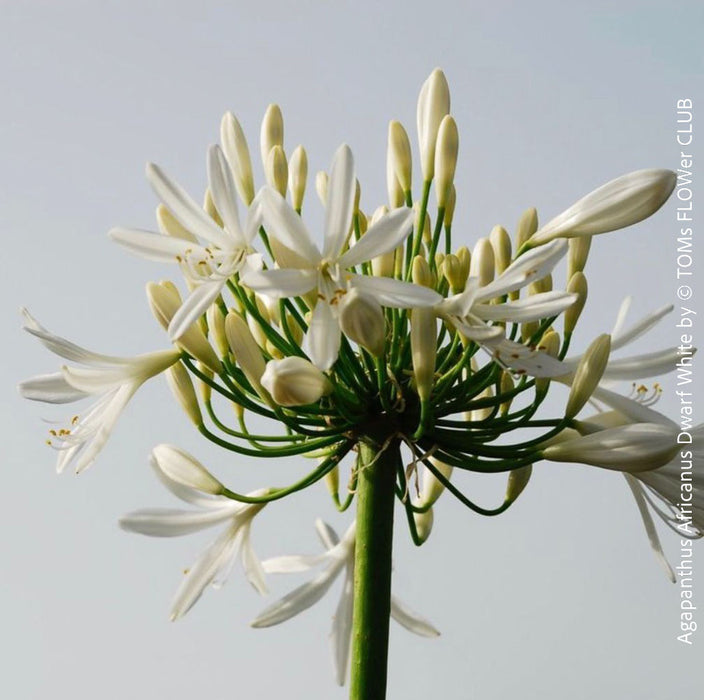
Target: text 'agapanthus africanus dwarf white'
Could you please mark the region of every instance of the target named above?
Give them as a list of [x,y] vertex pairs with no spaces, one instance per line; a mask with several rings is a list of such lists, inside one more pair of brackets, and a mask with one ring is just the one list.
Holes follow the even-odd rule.
[[[494,516],[506,511],[528,488],[532,473],[545,460],[586,465],[624,474],[656,554],[673,579],[650,511],[692,539],[704,532],[701,426],[689,432],[692,444],[683,452],[677,425],[654,408],[661,389],[639,383],[675,370],[681,353],[674,347],[619,358],[619,351],[651,329],[673,307],[663,306],[631,326],[625,323],[629,300],[619,309],[615,328],[586,340],[575,334],[588,298],[587,262],[593,236],[633,225],[657,212],[674,188],[675,174],[663,169],[641,170],[614,178],[541,226],[535,209],[527,208],[512,232],[499,224],[484,236],[455,246],[452,232],[472,230],[471,221],[455,221],[460,136],[445,75],[437,68],[421,87],[417,111],[419,161],[414,170],[411,139],[399,119],[389,123],[385,203],[358,183],[352,149],[343,143],[332,156],[330,170],[314,176],[324,221],[318,246],[309,220],[308,154],[301,145],[286,153],[282,109],[270,104],[261,123],[259,148],[265,181],[257,188],[245,130],[229,111],[220,123],[221,144],[209,147],[202,207],[156,165],[147,165],[147,178],[158,198],[157,231],[115,227],[109,235],[124,248],[155,261],[172,263],[181,279],[147,283],[148,306],[168,336],[169,348],[132,358],[97,355],[49,332],[25,312],[25,329],[61,358],[78,364],[22,382],[19,389],[26,398],[57,405],[98,396],[88,413],[70,418],[68,427],[52,430],[49,442],[59,450],[59,471],[71,463],[79,472],[93,462],[127,402],[145,381],[163,372],[189,423],[225,456],[222,481],[179,447],[160,443],[149,461],[161,483],[191,509],[139,509],[120,520],[123,529],[158,537],[185,535],[214,525],[223,528],[183,577],[172,606],[171,618],[184,616],[209,586],[222,583],[239,554],[246,578],[261,595],[267,593],[265,574],[319,569],[312,579],[265,608],[252,624],[258,628],[273,626],[311,607],[344,574],[331,637],[336,680],[344,684],[350,659],[352,699],[385,697],[390,617],[421,636],[437,636],[435,628],[390,595],[394,509],[403,511],[411,540],[419,546],[430,538],[444,501],[454,497],[475,514]],[[277,500],[323,484],[339,512],[356,505],[356,518],[341,539],[321,520],[316,527],[327,551],[315,556],[273,556],[260,563],[250,544],[253,517],[275,518]],[[283,484],[271,485],[265,462],[255,470],[258,488],[239,489],[236,482],[256,458],[298,457],[309,467]],[[505,479],[504,498],[498,503],[481,505],[463,483],[462,472],[478,472]],[[680,466],[686,462],[692,482],[687,503],[679,497]],[[277,529],[298,524],[279,521]]]

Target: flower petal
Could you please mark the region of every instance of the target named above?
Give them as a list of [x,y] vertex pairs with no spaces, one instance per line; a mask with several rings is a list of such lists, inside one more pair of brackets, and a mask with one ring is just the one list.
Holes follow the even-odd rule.
[[204,282],[194,289],[171,319],[168,328],[168,332],[171,340],[175,341],[182,337],[197,320],[205,313],[221,292],[225,284],[226,279],[217,279]]
[[349,147],[345,144],[339,147],[334,155],[328,182],[324,234],[323,258],[336,259],[340,257],[346,239],[351,227],[356,187],[353,156]]
[[612,379],[629,380],[642,379],[661,375],[674,371],[682,356],[679,352],[677,346],[656,352],[614,360],[609,362],[602,376],[603,379]]
[[391,598],[391,617],[409,631],[420,636],[427,637],[436,637],[441,634],[429,621],[416,613],[393,595]]
[[43,375],[39,375],[24,381],[18,385],[19,392],[23,398],[47,403],[58,404],[70,403],[87,397],[89,394],[70,385],[65,379],[62,372]]
[[266,270],[257,270],[248,268],[243,270],[242,279],[243,284],[256,291],[276,299],[295,296],[301,296],[315,287],[317,280],[316,270],[287,268]]
[[341,331],[337,320],[333,315],[330,305],[325,300],[319,300],[312,313],[308,330],[304,339],[304,348],[315,366],[324,371],[330,369],[337,359],[341,342]]
[[544,319],[558,315],[574,303],[577,298],[576,294],[558,291],[551,291],[533,295],[517,301],[510,301],[500,304],[475,304],[472,309],[472,313],[485,320],[500,321],[508,321],[518,323]]
[[237,204],[237,193],[230,166],[219,146],[213,144],[208,152],[208,168],[210,191],[216,208],[231,238],[230,247],[243,247],[247,245],[240,225]]
[[504,338],[497,344],[484,348],[492,357],[497,362],[519,374],[525,374],[536,377],[560,377],[570,372],[570,368],[556,358],[536,349]]
[[435,291],[426,287],[403,281],[385,277],[380,277],[352,274],[350,278],[350,284],[362,291],[376,298],[381,305],[392,308],[409,308],[434,306],[442,301],[442,297]]
[[412,209],[404,208],[399,208],[382,217],[352,246],[339,258],[339,263],[342,268],[349,268],[395,249],[408,237],[412,230],[414,213]]
[[189,534],[232,519],[233,511],[225,505],[219,509],[214,509],[202,511],[192,511],[177,509],[142,509],[128,513],[119,519],[119,526],[124,530],[154,537],[171,537]]
[[198,204],[177,184],[169,179],[159,166],[149,163],[146,168],[146,176],[155,193],[183,227],[200,237],[226,250],[231,248],[231,240],[226,232],[218,226]]
[[241,559],[245,576],[251,585],[262,595],[268,594],[268,590],[265,580],[265,574],[262,564],[252,548],[250,538],[251,520],[249,520],[242,525],[242,538],[240,552]]
[[624,331],[622,328],[623,322],[619,323],[618,319],[612,335],[612,351],[620,348],[636,339],[648,331],[658,323],[662,318],[673,310],[673,305],[666,305],[650,313],[628,329]]
[[280,193],[270,187],[266,187],[260,192],[263,222],[269,234],[280,241],[287,248],[301,255],[309,264],[314,269],[322,258],[318,250],[313,243],[306,227],[301,218],[283,197]]
[[320,555],[286,555],[268,559],[262,562],[263,569],[267,573],[297,573],[306,571],[322,563],[328,559],[325,553]]
[[137,229],[132,229],[117,227],[109,231],[108,236],[133,253],[152,261],[173,263],[179,262],[187,256],[196,253],[199,258],[208,259],[208,255],[204,248],[192,242],[175,237]]
[[676,577],[664,553],[655,525],[648,509],[647,504],[642,492],[642,488],[635,477],[624,472],[624,476],[633,495],[644,525],[648,539],[652,549],[667,575],[672,584],[676,582]]
[[339,686],[344,685],[349,657],[352,632],[354,577],[354,570],[353,565],[347,564],[343,587],[333,620],[333,624],[331,632],[331,639],[336,679]]

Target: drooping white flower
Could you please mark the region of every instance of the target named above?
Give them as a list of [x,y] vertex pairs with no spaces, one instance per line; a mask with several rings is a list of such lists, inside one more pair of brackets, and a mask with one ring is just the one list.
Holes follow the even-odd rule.
[[59,373],[37,376],[19,384],[19,391],[25,398],[50,403],[68,403],[95,395],[99,398],[82,416],[74,415],[68,428],[49,431],[52,437],[49,443],[60,451],[56,469],[60,473],[71,463],[79,473],[91,465],[107,441],[122,411],[133,395],[145,381],[167,369],[179,360],[180,352],[176,350],[157,351],[130,358],[110,356],[90,351],[50,332],[38,323],[27,310],[22,309],[26,331],[39,339],[42,344],[62,358],[79,363],[80,367],[63,366]]
[[351,268],[394,249],[404,241],[411,231],[413,212],[407,208],[396,209],[375,222],[359,240],[343,253],[352,222],[355,193],[355,174],[352,154],[348,146],[344,145],[337,150],[333,161],[327,189],[323,252],[315,246],[301,218],[282,196],[270,187],[261,192],[262,217],[268,233],[289,251],[285,260],[277,260],[280,269],[262,270],[247,269],[242,278],[245,284],[256,291],[277,298],[299,296],[315,290],[318,298],[304,342],[305,347],[314,364],[323,370],[329,369],[337,358],[341,340],[341,331],[338,319],[340,300],[350,289],[355,288],[381,305],[396,308],[436,305],[442,297],[434,291],[395,279],[356,274]]
[[529,246],[540,245],[559,237],[565,238],[597,234],[617,230],[639,222],[655,213],[667,200],[676,185],[677,177],[673,171],[661,169],[647,169],[628,173],[605,184],[588,194],[538,230],[529,240]]
[[[185,535],[216,525],[224,524],[225,528],[215,541],[206,548],[190,568],[180,584],[173,600],[170,617],[174,621],[187,613],[209,585],[218,588],[224,583],[239,554],[246,578],[260,594],[267,593],[263,569],[250,544],[251,523],[255,515],[265,507],[264,503],[247,504],[233,500],[223,495],[224,487],[194,457],[174,446],[162,444],[153,449],[150,463],[161,483],[179,499],[195,507],[195,510],[164,509],[144,509],[131,512],[120,519],[120,526],[125,530],[155,537],[169,537]],[[265,494],[267,490],[258,490],[247,495],[257,497]]]
[[[332,528],[321,520],[316,520],[316,531],[327,550],[324,554],[316,556],[284,556],[266,560],[262,564],[266,573],[291,573],[305,571],[323,563],[325,567],[310,581],[297,588],[264,610],[251,624],[257,628],[269,627],[285,621],[307,609],[320,600],[344,569],[344,580],[342,592],[334,618],[331,639],[337,684],[344,685],[352,632],[354,561],[356,526],[354,521],[341,540]],[[426,637],[434,637],[440,635],[432,624],[412,611],[392,595],[391,600],[391,617],[411,632]]]
[[200,317],[220,294],[228,279],[242,270],[252,252],[251,243],[258,230],[258,207],[255,201],[249,209],[244,229],[240,224],[237,202],[237,192],[231,169],[220,147],[214,144],[208,152],[208,169],[210,192],[217,211],[223,223],[222,228],[177,184],[170,180],[158,166],[149,163],[146,170],[147,178],[155,192],[180,224],[204,242],[200,244],[174,237],[137,229],[115,228],[109,232],[110,237],[133,252],[154,261],[179,263],[189,281],[197,285],[172,319],[168,328],[171,339],[176,340],[186,332],[196,319]]

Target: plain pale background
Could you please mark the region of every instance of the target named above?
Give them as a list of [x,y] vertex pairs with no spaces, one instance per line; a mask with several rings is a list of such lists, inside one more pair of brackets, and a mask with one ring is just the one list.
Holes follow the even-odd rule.
[[[116,527],[117,517],[133,508],[176,505],[147,469],[146,456],[156,442],[173,442],[194,452],[233,488],[288,482],[310,464],[299,459],[276,465],[226,456],[202,442],[173,403],[162,379],[145,386],[126,412],[98,463],[81,477],[55,476],[40,417],[59,418],[72,412],[20,401],[14,387],[20,379],[57,368],[59,362],[19,329],[18,307],[25,304],[52,330],[99,351],[128,355],[164,347],[167,341],[145,306],[144,283],[176,274],[174,269],[138,260],[109,242],[105,234],[115,224],[153,228],[154,199],[143,178],[144,161],[154,160],[198,197],[205,186],[205,151],[218,137],[219,117],[229,108],[238,114],[256,157],[260,119],[269,101],[279,102],[285,115],[287,153],[301,142],[308,149],[311,173],[327,167],[334,149],[345,140],[354,152],[366,210],[384,201],[387,120],[401,119],[415,140],[415,102],[422,82],[436,65],[445,68],[461,137],[455,244],[471,244],[498,222],[512,230],[522,210],[535,204],[545,221],[604,181],[636,168],[677,166],[675,101],[701,98],[702,6],[697,2],[386,2],[200,2],[1,2],[0,61],[4,97],[0,131],[0,221],[3,239],[2,308],[4,348],[2,559],[2,695],[12,699],[91,698],[343,698],[347,693],[334,685],[327,638],[340,584],[307,613],[273,630],[252,630],[247,625],[265,605],[236,569],[223,591],[208,592],[184,620],[168,623],[168,603],[182,573],[215,532],[164,541],[124,533]],[[427,545],[416,551],[398,517],[394,591],[443,631],[438,640],[418,639],[394,625],[391,638],[389,698],[639,700],[685,697],[704,686],[701,650],[678,643],[679,596],[651,555],[636,508],[621,476],[585,466],[540,464],[526,493],[510,512],[494,520],[474,516],[446,494],[437,508],[435,530]],[[595,240],[589,263],[590,299],[573,348],[584,348],[595,334],[610,330],[621,297],[634,294],[633,319],[675,299],[675,208],[671,202],[649,222]],[[351,516],[338,516],[321,486],[264,511],[254,526],[254,544],[260,555],[320,551],[312,526],[319,515],[343,531]],[[677,344],[673,316],[632,348],[634,353]],[[494,503],[502,485],[457,478],[470,494]],[[675,416],[674,382],[666,377],[660,408]],[[282,595],[305,578],[271,578],[273,596]],[[680,552],[676,536],[662,535],[674,565]],[[320,212],[311,190],[307,210]],[[554,405],[558,412],[565,396],[558,390]]]

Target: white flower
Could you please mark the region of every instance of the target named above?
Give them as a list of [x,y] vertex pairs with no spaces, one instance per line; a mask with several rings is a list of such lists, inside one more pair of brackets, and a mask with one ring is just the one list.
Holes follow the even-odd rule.
[[[264,507],[264,503],[247,504],[233,500],[222,494],[224,488],[194,457],[176,447],[163,444],[154,448],[150,462],[157,476],[167,489],[181,500],[196,507],[196,510],[160,509],[143,509],[127,514],[120,519],[120,526],[125,530],[155,537],[170,537],[188,534],[219,524],[226,524],[225,528],[218,538],[204,550],[187,572],[174,597],[170,618],[175,620],[185,615],[200,597],[209,584],[217,588],[224,583],[239,553],[246,578],[261,595],[267,592],[262,567],[250,544],[250,531],[253,518]],[[247,495],[253,497],[264,495],[267,490],[258,490]]]
[[632,225],[654,214],[667,200],[676,184],[677,174],[669,170],[657,169],[647,169],[629,173],[607,183],[585,196],[537,231],[529,240],[531,247],[545,243],[559,237],[569,238],[578,236],[593,235],[616,230]]
[[278,360],[270,360],[261,378],[261,385],[269,392],[276,403],[281,406],[300,406],[315,403],[324,395],[329,394],[332,390],[332,385],[326,376],[316,367],[302,357],[291,356]]
[[314,364],[323,370],[329,369],[338,357],[341,333],[338,316],[340,300],[350,289],[355,288],[380,305],[397,308],[434,305],[440,301],[440,296],[432,290],[391,278],[360,275],[348,269],[395,249],[410,234],[414,212],[407,208],[396,209],[372,225],[360,240],[343,253],[352,222],[355,193],[354,159],[348,146],[344,145],[337,150],[332,165],[327,191],[324,233],[325,239],[322,253],[314,244],[300,217],[280,194],[267,187],[261,193],[262,214],[268,233],[287,250],[286,260],[277,259],[281,269],[261,270],[248,269],[243,275],[243,282],[252,289],[275,298],[299,296],[315,290],[318,298],[305,340],[307,351]]
[[136,229],[114,228],[108,233],[113,239],[133,252],[158,262],[178,262],[189,280],[197,285],[170,322],[169,335],[175,341],[186,332],[196,319],[200,317],[220,294],[228,279],[243,269],[251,252],[250,246],[259,226],[256,202],[249,209],[244,229],[240,226],[235,183],[230,167],[219,146],[213,145],[208,152],[208,167],[210,190],[214,204],[223,223],[223,229],[178,185],[170,180],[157,165],[148,164],[146,171],[147,178],[155,192],[180,224],[205,242],[203,245],[171,236]]
[[[345,572],[342,592],[334,618],[331,636],[336,679],[340,685],[344,685],[352,632],[354,563],[356,528],[354,521],[341,540],[330,526],[320,520],[316,520],[316,531],[328,551],[318,556],[284,556],[266,560],[262,564],[266,573],[289,573],[305,571],[323,563],[326,567],[310,581],[297,588],[264,610],[251,624],[257,628],[269,627],[285,621],[305,610],[321,599],[341,572]],[[411,632],[426,637],[438,636],[439,632],[428,622],[392,596],[391,601],[391,617]]]
[[62,366],[60,373],[38,376],[21,383],[18,390],[25,398],[50,403],[68,403],[92,396],[100,397],[82,417],[73,416],[70,428],[49,431],[53,438],[48,443],[58,449],[57,471],[61,472],[70,464],[74,465],[76,472],[80,472],[90,466],[107,441],[122,411],[133,395],[145,381],[164,371],[179,360],[180,354],[177,350],[157,351],[131,358],[115,357],[92,352],[51,333],[39,324],[24,308],[25,331],[38,338],[50,350],[64,359],[80,363],[83,367]]
[[577,295],[566,292],[554,291],[536,294],[517,301],[509,301],[499,304],[488,303],[493,299],[504,296],[546,276],[566,253],[568,244],[559,239],[519,256],[499,277],[481,287],[477,276],[468,278],[463,292],[442,301],[434,307],[437,315],[453,324],[465,337],[478,343],[497,361],[517,373],[541,377],[559,376],[570,371],[560,361],[537,349],[506,339],[503,327],[487,324],[496,321],[520,323],[544,319],[560,314],[576,300]]

